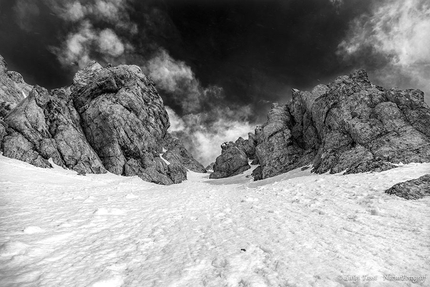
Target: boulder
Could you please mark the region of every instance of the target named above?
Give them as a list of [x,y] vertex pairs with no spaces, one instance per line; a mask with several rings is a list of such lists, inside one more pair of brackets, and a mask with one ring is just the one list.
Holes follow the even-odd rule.
[[249,159],[254,160],[255,158],[256,148],[255,150],[256,144],[255,136],[251,133],[248,134],[248,139],[246,139],[246,140],[241,137],[238,138],[235,143],[237,147],[243,151]]
[[[110,68],[101,68],[95,69],[93,65],[86,69],[77,73],[71,88],[74,104],[81,118],[81,125],[88,141],[98,155],[108,171],[120,175],[125,173],[124,168],[129,160],[134,159],[139,167],[144,169],[154,165],[154,158],[159,156],[161,152],[161,141],[166,134],[169,123],[168,118],[161,99],[158,94],[138,66],[121,66]],[[88,74],[83,73],[88,70]]]
[[[256,179],[261,179],[277,175],[288,171],[300,166],[309,164],[311,159],[309,154],[313,154],[312,151],[308,152],[305,149],[299,134],[293,135],[293,131],[297,130],[297,126],[304,124],[295,121],[293,116],[290,112],[289,106],[285,105],[280,105],[274,104],[268,115],[268,121],[261,127],[257,127],[255,132],[257,137],[256,156],[261,167],[253,172]],[[302,107],[296,106],[293,112],[296,113]],[[303,113],[299,116],[303,123]]]
[[430,173],[419,178],[400,183],[397,184],[385,191],[385,193],[398,196],[409,200],[412,199],[420,199],[426,196],[430,196]]
[[236,144],[232,142],[227,142],[229,143],[225,143],[221,146],[222,150],[222,154],[217,157],[213,170],[215,171],[209,175],[211,179],[216,179],[223,178],[239,174],[251,168],[248,163],[248,159],[244,151],[238,148]]
[[126,65],[104,68],[94,63],[76,74],[71,90],[75,106],[81,118],[81,124],[87,140],[99,156],[106,169],[115,174],[131,176],[137,175],[148,181],[164,184],[176,183],[186,178],[183,168],[179,168],[175,165],[170,168],[160,157],[163,152],[163,146],[168,147],[165,159],[173,164],[177,164],[203,172],[204,170],[180,144],[168,135],[169,119],[162,100],[151,81],[144,75],[139,67]]

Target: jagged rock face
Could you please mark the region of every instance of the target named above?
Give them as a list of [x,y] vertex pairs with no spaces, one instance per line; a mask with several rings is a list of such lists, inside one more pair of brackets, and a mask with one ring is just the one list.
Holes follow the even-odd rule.
[[0,119],[0,150],[4,151],[2,146],[3,142],[3,138],[7,135],[6,127],[7,129],[7,127],[4,121]]
[[187,179],[187,170],[182,164],[176,163],[170,163],[168,166],[168,174],[171,179],[173,182],[174,183],[180,183],[185,180]]
[[213,168],[214,172],[210,174],[210,178],[214,179],[223,178],[239,174],[246,170],[248,170],[250,167],[246,153],[242,150],[238,148],[236,144],[232,142],[222,144],[222,153],[216,160],[215,164]]
[[257,142],[256,151],[256,155],[261,168],[253,174],[258,178],[264,178],[276,175],[290,170],[302,165],[305,165],[309,163],[309,156],[305,155],[304,147],[297,143],[297,139],[293,135],[293,119],[287,106],[280,106],[275,103],[268,115],[268,122],[261,127],[257,127],[256,132]]
[[405,182],[399,183],[395,185],[389,189],[385,191],[385,193],[398,196],[409,200],[412,199],[420,199],[426,196],[430,196],[430,173],[417,179],[410,180]]
[[[421,91],[415,90],[400,91],[394,90],[388,90],[372,85],[364,71],[360,70],[347,77],[340,77],[333,83],[329,85],[327,93],[317,98],[312,107],[313,120],[321,142],[316,159],[314,161],[314,171],[321,173],[329,171],[333,173],[345,171],[349,173],[389,169],[393,167],[392,163],[405,163],[430,161],[430,138],[415,127],[423,127],[417,120],[417,116],[429,119],[430,111],[424,101],[424,95]],[[396,103],[404,103],[402,112]],[[411,115],[408,120],[406,113]]]
[[244,152],[249,159],[254,160],[256,151],[255,146],[256,144],[254,135],[251,133],[249,133],[248,136],[250,138],[246,139],[246,140],[241,137],[238,138],[235,143],[238,148]]
[[5,119],[6,133],[2,140],[3,152],[5,156],[18,159],[40,167],[52,167],[48,160],[52,158],[53,162],[58,165],[75,170],[82,173],[101,173],[106,171],[97,155],[88,143],[85,138],[79,124],[79,116],[73,106],[68,95],[61,90],[56,90],[50,95],[46,89],[36,86],[32,91],[29,96],[22,101]]
[[210,163],[206,168],[205,167],[206,171],[213,171],[215,163],[216,162],[214,162]]
[[107,170],[115,174],[138,175],[147,168],[154,168],[159,171],[167,171],[165,167],[156,166],[155,159],[162,151],[161,147],[162,139],[166,134],[169,125],[168,118],[161,99],[153,86],[137,66],[120,66],[111,68],[91,67],[87,68],[88,74],[84,74],[85,70],[78,73],[71,88],[75,106],[82,119],[82,126],[88,141],[98,154]]
[[298,167],[312,164],[314,173],[336,173],[340,172],[351,173],[386,170],[394,167],[396,163],[426,162],[430,161],[430,110],[424,101],[424,93],[418,90],[388,90],[371,84],[365,71],[360,70],[348,76],[341,76],[329,85],[319,85],[310,92],[304,92],[293,89],[291,102],[283,106],[275,105],[269,113],[267,122],[261,127],[255,129],[255,143],[256,157],[260,166],[253,174],[255,179],[262,179],[282,173]]
[[225,143],[221,146],[222,150],[222,154],[216,159],[216,162],[210,164],[206,169],[214,172],[210,176],[210,178],[223,178],[239,174],[251,167],[248,162],[248,158],[254,161],[253,162],[257,161],[256,154],[256,139],[253,133],[249,133],[246,140],[241,137],[235,142],[229,142]]
[[0,55],[0,117],[3,118],[20,102],[26,97],[28,96],[32,88],[32,86],[25,83],[22,76],[19,73],[7,70],[7,65],[4,59]]
[[[50,159],[58,165],[75,170],[82,174],[89,173],[102,173],[108,171],[120,175],[130,176],[137,175],[147,181],[162,184],[178,183],[186,179],[187,168],[199,172],[205,172],[204,168],[197,162],[178,140],[168,135],[169,120],[161,98],[153,85],[137,66],[123,66],[104,68],[94,63],[85,69],[78,72],[71,87],[66,89],[57,89],[50,92],[43,88],[36,86],[27,97],[16,106],[6,113],[4,120],[0,120],[0,146],[5,156],[22,160],[40,167],[51,167]],[[170,163],[160,156],[164,152]],[[4,70],[0,60],[0,68]]]
[[181,165],[187,169],[195,172],[204,173],[207,171],[199,162],[195,160],[191,154],[183,145],[180,141],[167,133],[163,140],[163,147],[165,150],[162,157],[172,164],[175,163]]
[[[129,176],[136,175],[147,181],[165,184],[178,183],[186,178],[186,168],[199,172],[204,172],[204,168],[189,154],[178,140],[171,137],[167,132],[169,125],[168,116],[162,101],[153,84],[141,71],[139,67],[122,65],[117,67],[103,68],[96,63],[76,74],[71,90],[75,106],[80,115],[84,132],[88,141],[98,154],[106,169],[112,173]],[[170,164],[165,163],[159,156],[166,150],[164,157]]]

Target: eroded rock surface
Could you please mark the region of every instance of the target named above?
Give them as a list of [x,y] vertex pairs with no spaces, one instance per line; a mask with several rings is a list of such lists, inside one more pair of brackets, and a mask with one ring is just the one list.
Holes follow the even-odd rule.
[[[27,97],[5,113],[4,120],[0,122],[0,137],[3,154],[9,157],[19,159],[40,167],[51,167],[50,158],[57,165],[76,170],[81,174],[109,172],[120,175],[131,176],[136,175],[147,181],[162,184],[178,183],[186,179],[187,169],[203,173],[205,168],[197,162],[178,140],[168,135],[169,119],[161,98],[152,83],[141,71],[139,67],[126,65],[104,68],[95,62],[77,73],[70,88],[58,89],[49,92],[44,88],[36,86]],[[0,99],[9,99],[7,95],[0,94]],[[165,157],[161,158],[163,152]]]
[[0,118],[4,118],[12,109],[26,97],[28,96],[33,86],[27,84],[19,73],[12,71],[8,71],[6,62],[1,55],[0,57]]
[[245,152],[241,149],[233,142],[224,143],[221,147],[222,149],[222,154],[217,158],[215,163],[213,167],[214,172],[210,174],[210,178],[215,179],[222,178],[239,174],[246,170],[247,170],[251,167],[248,163],[248,158]]
[[292,89],[292,100],[286,105],[274,105],[269,113],[267,123],[255,129],[255,157],[260,166],[253,173],[255,179],[264,179],[306,165],[312,165],[315,173],[353,173],[373,171],[381,171],[394,168],[397,163],[430,162],[430,110],[424,101],[424,93],[419,90],[389,90],[373,85],[364,70],[359,70],[348,76],[341,76],[328,85],[317,85],[310,93]]
[[54,163],[63,167],[72,169],[82,173],[99,173],[106,172],[99,158],[87,141],[81,129],[79,116],[74,108],[68,95],[61,90],[56,90],[50,94],[46,89],[36,86],[27,98],[26,98],[14,109],[9,114],[4,120],[7,130],[2,142],[4,156],[18,159],[40,167],[52,167],[48,159],[52,159]]
[[163,140],[163,146],[164,150],[163,157],[165,159],[169,162],[178,164],[184,166],[185,168],[195,172],[203,173],[207,172],[203,165],[198,162],[198,161],[194,159],[190,152],[186,149],[179,139],[175,138],[171,134],[166,134]]
[[409,200],[412,199],[419,199],[425,196],[430,196],[430,173],[419,178],[400,183],[397,184],[385,191],[385,193],[398,196]]

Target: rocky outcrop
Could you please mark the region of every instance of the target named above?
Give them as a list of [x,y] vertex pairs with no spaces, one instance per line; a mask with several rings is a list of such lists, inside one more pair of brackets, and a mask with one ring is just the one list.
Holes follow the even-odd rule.
[[[204,168],[192,158],[179,141],[168,134],[169,120],[161,98],[158,94],[153,84],[141,71],[139,67],[123,65],[116,67],[104,68],[97,63],[93,63],[76,74],[72,86],[66,89],[57,89],[50,92],[41,87],[35,86],[29,96],[20,102],[15,108],[11,109],[0,123],[0,137],[3,154],[9,157],[19,159],[40,167],[51,167],[50,158],[57,165],[77,171],[81,174],[111,172],[118,175],[131,176],[136,175],[147,181],[162,184],[178,183],[186,179],[187,168],[199,172],[204,172]],[[165,158],[160,157],[164,152]]]
[[82,173],[97,173],[106,172],[99,158],[87,141],[80,127],[80,121],[79,116],[74,108],[68,95],[61,90],[55,90],[51,95],[46,89],[36,86],[27,98],[26,98],[14,109],[9,114],[4,120],[7,128],[7,134],[2,140],[3,154],[8,157],[19,159],[39,167],[52,167],[48,159],[52,159],[54,163],[63,167],[72,169]]
[[385,191],[385,193],[398,196],[409,200],[412,199],[420,199],[426,196],[430,196],[430,173],[419,178],[400,183],[397,184]]
[[221,146],[222,150],[222,154],[217,158],[213,168],[214,172],[210,174],[210,179],[215,179],[227,177],[239,174],[246,170],[251,168],[248,162],[248,158],[245,152],[239,148],[234,142],[229,142],[225,143]]
[[186,149],[179,139],[175,138],[171,134],[166,134],[163,140],[163,144],[164,152],[162,156],[169,162],[178,164],[184,166],[185,168],[195,172],[204,173],[207,171],[198,161],[194,159],[190,152]]
[[209,178],[223,178],[239,174],[248,169],[251,168],[248,159],[252,160],[252,164],[255,164],[257,160],[256,155],[256,140],[254,134],[250,133],[248,135],[248,139],[244,139],[240,137],[234,142],[226,142],[221,146],[222,150],[222,154],[218,157],[217,156],[216,162],[210,164],[206,169],[213,171]]
[[12,109],[26,97],[28,96],[32,88],[32,86],[24,82],[23,77],[19,73],[12,71],[7,71],[7,65],[5,61],[1,55],[0,57],[0,118],[4,118]]
[[304,146],[299,144],[293,134],[293,128],[289,129],[289,125],[293,122],[293,118],[289,111],[287,106],[282,106],[274,104],[268,115],[268,122],[261,127],[257,127],[255,131],[256,137],[256,156],[260,165],[260,169],[256,170],[254,174],[257,178],[265,178],[279,174],[293,169],[300,166],[308,164],[314,153],[311,151],[307,153]]
[[205,171],[211,171],[212,173],[214,168],[215,162],[210,163],[208,166],[207,165],[205,169],[207,170]]
[[256,141],[254,135],[251,133],[248,134],[248,139],[246,139],[246,140],[241,137],[240,137],[236,140],[235,144],[238,148],[244,152],[249,159],[253,160],[257,157],[255,155],[256,151],[255,147],[256,145]]
[[348,76],[341,76],[328,85],[319,85],[309,92],[292,89],[292,100],[286,105],[274,105],[268,115],[268,121],[262,126],[255,129],[255,157],[260,166],[253,173],[255,179],[264,179],[306,165],[312,165],[315,173],[353,173],[386,170],[395,167],[396,163],[426,162],[430,161],[430,135],[429,130],[430,110],[424,101],[424,93],[418,90],[389,90],[373,85],[364,70],[360,70]]
[[102,68],[99,64],[95,63],[76,75],[71,89],[75,107],[81,118],[82,128],[89,143],[99,156],[105,168],[114,174],[130,176],[137,175],[149,181],[166,184],[173,183],[167,175],[167,164],[158,156],[162,151],[161,144],[169,126],[168,117],[161,99],[153,86],[137,66],[121,66],[109,68]]

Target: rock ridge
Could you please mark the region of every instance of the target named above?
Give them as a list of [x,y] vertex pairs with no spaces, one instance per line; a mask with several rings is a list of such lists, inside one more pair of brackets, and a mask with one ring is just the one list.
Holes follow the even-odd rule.
[[[205,172],[204,167],[194,159],[177,138],[173,138],[168,132],[170,124],[163,102],[151,80],[146,77],[138,66],[130,65],[121,65],[114,67],[103,67],[94,61],[76,74],[70,87],[56,89],[49,91],[39,86],[34,86],[27,97],[23,88],[16,85],[9,85],[4,93],[0,92],[0,107],[8,107],[0,116],[0,147],[4,156],[19,159],[39,167],[52,168],[51,160],[57,165],[76,171],[80,174],[109,172],[130,177],[136,175],[146,181],[162,184],[180,183],[187,178],[187,170]],[[0,81],[9,83],[11,72],[7,71],[5,61],[0,57]],[[22,98],[9,95],[22,95]]]
[[[353,173],[388,170],[400,163],[430,162],[430,109],[424,101],[424,92],[414,89],[403,90],[387,89],[371,84],[365,70],[358,70],[347,76],[340,76],[328,85],[318,85],[311,91],[300,91],[292,88],[292,100],[286,105],[274,104],[268,115],[267,123],[256,128],[254,134],[250,134],[249,143],[253,143],[249,149],[255,149],[255,158],[247,157],[260,165],[252,172],[255,180],[271,177],[299,167],[312,166],[312,171],[318,173]],[[217,162],[213,168],[226,177],[231,175],[229,170],[224,170]],[[241,145],[235,144],[237,148],[245,151]],[[218,162],[222,162],[223,153],[219,158]]]

